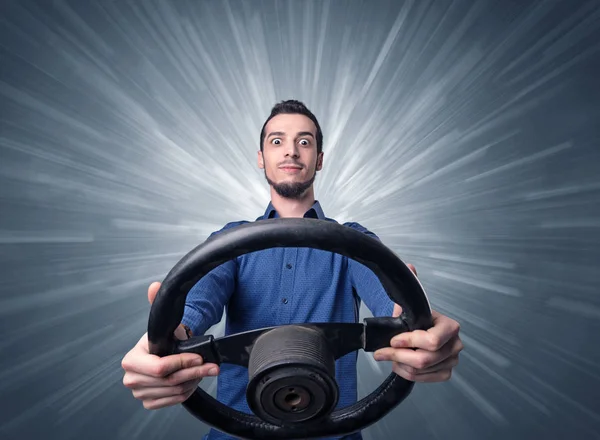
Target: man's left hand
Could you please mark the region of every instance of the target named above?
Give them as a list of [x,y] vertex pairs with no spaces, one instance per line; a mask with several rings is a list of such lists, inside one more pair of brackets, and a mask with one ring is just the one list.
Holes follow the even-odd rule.
[[[400,376],[408,380],[416,382],[440,382],[449,380],[453,369],[458,363],[459,352],[463,350],[463,344],[459,336],[460,326],[458,322],[432,310],[433,326],[428,331],[418,330],[397,335],[391,341],[391,347],[378,350],[374,353],[375,361],[393,361],[393,371]],[[403,309],[398,305],[394,306],[393,317],[399,316]],[[408,264],[409,268],[416,274],[415,266]]]

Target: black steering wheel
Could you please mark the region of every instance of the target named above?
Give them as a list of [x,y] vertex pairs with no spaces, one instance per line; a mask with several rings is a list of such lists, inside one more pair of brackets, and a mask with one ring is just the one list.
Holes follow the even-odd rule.
[[[331,221],[303,218],[277,218],[243,224],[214,235],[190,252],[175,265],[163,282],[151,307],[148,325],[149,352],[159,356],[188,352],[200,354],[206,362],[219,364],[228,363],[248,367],[249,379],[246,396],[254,416],[235,410],[219,402],[199,387],[183,404],[190,413],[211,427],[239,438],[253,440],[305,439],[345,435],[364,429],[386,415],[410,394],[415,385],[392,372],[376,390],[353,405],[334,411],[338,401],[338,388],[335,379],[335,360],[358,349],[370,352],[389,346],[392,337],[403,332],[430,328],[432,324],[431,309],[426,295],[416,276],[393,252],[378,240],[352,228]],[[314,323],[278,326],[245,332],[216,339],[211,335],[196,336],[180,342],[173,335],[182,318],[187,294],[199,280],[217,266],[244,254],[274,247],[313,248],[340,254],[365,265],[375,273],[391,300],[403,308],[401,317],[366,318],[362,323]]]

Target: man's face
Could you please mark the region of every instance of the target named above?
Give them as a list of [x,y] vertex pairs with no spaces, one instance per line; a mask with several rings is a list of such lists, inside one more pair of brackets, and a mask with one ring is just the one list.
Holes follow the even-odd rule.
[[323,153],[317,154],[316,131],[316,125],[307,117],[300,114],[281,114],[272,118],[265,127],[265,135],[262,152],[258,152],[258,167],[264,169],[266,179],[279,195],[286,198],[296,199],[301,198],[312,185],[316,176],[316,172],[321,170]]

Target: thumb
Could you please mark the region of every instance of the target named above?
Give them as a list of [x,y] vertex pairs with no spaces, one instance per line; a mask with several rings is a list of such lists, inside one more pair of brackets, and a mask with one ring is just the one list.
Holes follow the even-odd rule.
[[418,276],[415,266],[409,263],[406,264],[409,269],[413,272],[415,276]]
[[149,286],[148,291],[148,299],[151,305],[153,303],[156,296],[160,287],[161,287],[161,283],[159,282],[154,282]]

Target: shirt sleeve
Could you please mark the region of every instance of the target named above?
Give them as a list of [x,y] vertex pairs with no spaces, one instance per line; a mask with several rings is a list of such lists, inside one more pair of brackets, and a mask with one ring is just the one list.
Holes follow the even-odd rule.
[[[371,269],[361,263],[349,258],[348,261],[348,269],[352,285],[360,298],[375,317],[392,316],[394,306],[394,302],[388,296],[379,279]],[[380,241],[378,236],[357,223],[345,223],[345,225],[364,233]]]
[[[221,320],[225,307],[229,301],[235,289],[237,276],[237,264],[236,260],[230,260],[216,267],[199,280],[189,291],[186,300],[183,317],[181,323],[186,326],[191,330],[192,334],[196,336],[204,334],[210,327],[216,324]],[[228,223],[224,228],[219,231],[214,232],[209,236],[211,237],[225,230],[244,222]]]

